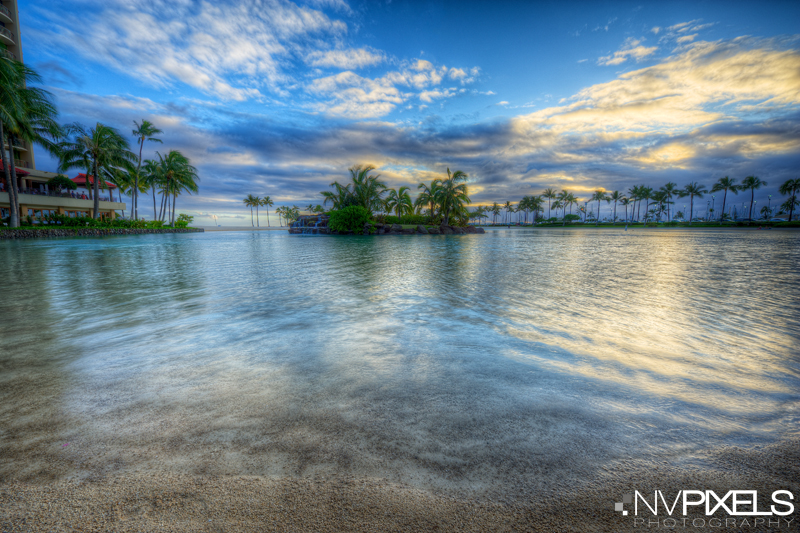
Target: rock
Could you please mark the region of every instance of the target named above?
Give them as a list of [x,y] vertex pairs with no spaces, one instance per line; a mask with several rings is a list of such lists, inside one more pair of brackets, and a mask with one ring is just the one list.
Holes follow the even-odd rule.
[[453,227],[451,228],[454,234],[466,234],[466,230],[464,228],[458,227]]
[[423,226],[421,225],[417,225],[416,232],[419,234],[428,234],[428,233],[427,229]]
[[484,228],[478,227],[474,229],[476,230],[475,233],[478,234],[485,234],[485,232]]
[[392,224],[390,230],[392,232],[402,232],[402,226],[398,224]]
[[427,230],[429,234],[441,234],[441,229],[438,227],[433,227]]
[[473,234],[477,233],[476,230],[477,229],[473,226],[467,226],[465,229],[466,233],[469,234]]
[[407,229],[402,229],[402,234],[408,235],[412,235],[416,233],[416,231],[412,228],[405,228]]
[[444,225],[440,227],[441,233],[441,234],[446,235],[451,235],[454,233],[452,227]]

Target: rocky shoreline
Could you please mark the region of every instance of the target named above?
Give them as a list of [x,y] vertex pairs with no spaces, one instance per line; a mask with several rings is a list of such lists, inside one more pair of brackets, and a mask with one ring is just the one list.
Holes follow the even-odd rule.
[[116,235],[158,234],[175,233],[200,233],[205,231],[203,229],[191,228],[159,228],[155,229],[139,228],[48,228],[44,229],[17,229],[0,231],[0,240],[59,237],[90,237]]

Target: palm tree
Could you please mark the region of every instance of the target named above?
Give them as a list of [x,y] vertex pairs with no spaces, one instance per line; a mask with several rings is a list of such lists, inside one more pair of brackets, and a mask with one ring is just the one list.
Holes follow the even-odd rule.
[[536,215],[542,210],[543,198],[540,196],[534,196],[529,199],[528,205],[533,215],[532,221],[534,226],[536,225]]
[[679,196],[681,197],[690,196],[690,218],[689,223],[691,224],[693,217],[693,201],[694,197],[703,198],[704,193],[705,194],[709,192],[705,187],[701,185],[696,182],[691,182],[685,186],[683,190],[679,191]]
[[191,165],[189,159],[176,150],[170,150],[168,154],[164,156],[157,152],[159,159],[160,172],[164,180],[164,186],[163,193],[167,199],[172,196],[172,207],[170,217],[170,223],[174,228],[175,218],[175,210],[177,198],[184,191],[191,193],[199,190],[197,183],[199,179],[196,168]]
[[617,204],[624,196],[618,191],[613,191],[609,197],[609,201],[612,200],[614,201],[614,206],[612,218],[612,225],[615,225],[616,221],[616,208]]
[[[628,195],[629,201],[633,204],[631,207],[631,216],[632,220],[636,214],[637,203],[639,200],[640,189],[638,186],[634,186],[628,189]],[[635,217],[635,218],[638,223],[638,216]]]
[[[18,181],[14,153],[15,139],[38,143],[54,156],[58,156],[58,142],[64,133],[56,121],[57,112],[50,93],[37,87],[30,87],[29,84],[41,81],[41,77],[32,69],[17,61],[2,56],[0,60],[0,153],[3,164],[5,181],[8,186],[10,219],[10,227],[19,227],[19,214]],[[8,159],[4,154],[4,142],[8,142]]]
[[269,216],[269,207],[273,206],[274,204],[275,203],[271,200],[270,196],[266,196],[261,199],[260,204],[262,206],[266,207],[267,209],[267,217],[268,227],[270,227]]
[[137,192],[146,192],[147,188],[144,180],[138,181],[139,172],[130,161],[124,161],[122,166],[118,168],[106,169],[103,180],[107,180],[117,186],[120,197],[120,203],[122,202],[121,195],[123,192],[133,198],[135,188]]
[[651,198],[652,200],[653,194],[653,189],[644,185],[639,187],[639,192],[640,204],[641,200],[645,200],[645,223],[647,222],[647,218],[649,207],[649,202]]
[[[800,178],[796,179],[792,179],[788,180],[782,184],[779,188],[779,193],[782,195],[788,195],[792,198],[796,198],[798,190],[800,192]],[[795,202],[789,202],[788,206],[789,216],[788,221],[791,222],[793,214]]]
[[763,181],[759,178],[755,176],[747,176],[743,181],[740,187],[743,190],[751,189],[751,199],[748,218],[752,221],[752,214],[754,195],[755,190],[767,185],[767,182]]
[[493,216],[493,226],[496,225],[497,215],[498,217],[501,211],[501,208],[497,202],[494,202],[490,210],[492,212]]
[[72,136],[72,140],[60,143],[61,159],[59,171],[63,171],[73,168],[83,168],[87,159],[91,161],[94,178],[93,182],[94,195],[93,218],[99,218],[99,177],[114,168],[120,168],[127,162],[135,161],[135,156],[129,149],[129,145],[122,135],[113,128],[97,122],[94,128],[89,129],[77,123],[66,126],[66,131]]
[[443,217],[442,226],[448,225],[450,214],[455,211],[465,209],[465,204],[472,203],[468,196],[468,188],[466,182],[468,175],[462,171],[458,170],[451,174],[449,168],[447,168],[447,179],[442,181],[436,198],[441,210]]
[[422,190],[414,202],[417,207],[429,204],[430,208],[430,222],[434,223],[436,199],[442,181],[438,179],[433,179],[429,187],[423,183],[420,183],[417,188]]
[[344,186],[335,181],[329,185],[334,188],[336,192],[324,191],[321,193],[324,198],[323,205],[327,205],[328,202],[331,202],[333,210],[338,210],[351,204],[354,200],[351,189],[351,183]]
[[547,188],[542,195],[542,197],[548,199],[548,219],[551,218],[551,200],[555,199],[557,194],[553,188]]
[[403,186],[398,190],[390,189],[385,204],[388,213],[394,209],[399,223],[401,218],[406,214],[413,212],[413,206],[411,198],[408,192],[409,187]]
[[362,166],[357,165],[349,169],[353,185],[352,193],[357,203],[371,212],[380,210],[383,205],[383,201],[382,197],[387,188],[385,183],[379,179],[381,175],[368,175],[375,167],[371,165]]
[[131,198],[133,218],[138,220],[138,208],[139,174],[142,162],[142,154],[144,142],[147,141],[162,143],[162,141],[154,136],[163,132],[148,121],[143,119],[141,123],[134,121],[136,127],[131,133],[137,138],[137,142],[139,149],[138,161],[134,177],[133,190],[133,195]]
[[600,225],[599,224],[600,214],[600,202],[605,201],[608,203],[610,199],[603,190],[598,190],[593,193],[590,201],[597,201],[598,209],[596,222],[596,226]]
[[740,190],[740,186],[736,184],[736,180],[726,176],[719,179],[713,186],[710,192],[713,193],[721,191],[724,191],[723,200],[720,218],[720,224],[722,224],[725,211],[726,198],[729,190],[735,194]]
[[626,225],[628,222],[628,205],[631,203],[630,199],[626,197],[622,197],[620,200],[620,205],[624,206],[625,208],[625,219]]
[[794,210],[800,203],[796,194],[792,194],[779,208],[783,211],[789,211],[790,215],[789,221],[791,221],[791,216]]
[[507,223],[510,227],[510,222],[511,222],[509,214],[513,208],[510,202],[511,201],[506,201],[505,205],[503,206],[506,211],[506,215],[505,218]]
[[668,182],[666,185],[661,187],[660,191],[664,193],[666,206],[667,206],[667,215],[668,221],[671,220],[671,212],[669,207],[672,203],[673,196],[675,196],[678,194],[679,190],[676,183],[672,182]]

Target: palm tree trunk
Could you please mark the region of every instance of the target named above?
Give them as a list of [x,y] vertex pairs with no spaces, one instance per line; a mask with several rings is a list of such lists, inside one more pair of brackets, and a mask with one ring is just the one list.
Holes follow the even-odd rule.
[[727,192],[728,188],[724,189],[723,201],[722,208],[720,216],[720,225],[722,225],[725,211],[725,207]]
[[157,214],[156,197],[156,191],[154,182],[151,186],[152,190],[152,194],[154,207],[153,220],[154,222],[156,219]]
[[176,205],[177,193],[173,193],[173,200],[171,214],[171,224],[173,228],[175,225],[175,209]]
[[751,199],[749,211],[749,216],[748,218],[750,222],[752,219],[753,200],[754,198],[754,191],[755,187],[751,188]]
[[268,227],[270,227],[269,214],[269,210],[268,206],[266,206],[267,212],[267,217]]
[[257,227],[260,227],[260,223],[258,213],[258,205],[256,205],[256,223]]
[[690,195],[690,222],[689,220],[690,225],[691,225],[693,217],[693,195]]
[[93,186],[94,192],[94,201],[93,205],[94,213],[94,217],[92,218],[98,219],[100,218],[99,207],[99,175],[98,162],[95,157],[93,166],[94,168],[94,182]]
[[596,226],[599,226],[599,216],[600,206],[600,202],[598,199],[598,212],[596,222]]
[[[5,181],[7,186],[9,198],[9,225],[13,228],[18,227],[20,223],[18,197],[17,195],[18,191],[14,184],[16,179],[12,182],[11,176],[12,176],[10,168],[14,168],[13,151],[13,144],[9,139],[9,158],[5,158],[5,152],[2,148],[4,141],[4,131],[2,121],[0,121],[0,154],[2,154]],[[11,164],[7,163],[10,159]]]
[[253,216],[253,209],[251,204],[251,227],[255,227]]
[[138,218],[138,181],[140,170],[142,158],[142,153],[144,140],[143,137],[140,141],[140,149],[137,167],[136,174],[134,178],[134,188],[132,196],[132,214],[134,219],[137,220]]
[[23,214],[19,213],[20,209],[19,202],[19,190],[21,189],[18,176],[17,177],[13,151],[14,137],[12,133],[9,137],[9,168],[12,185],[13,183],[15,201],[14,208],[18,215],[18,224],[22,222],[19,217],[26,216]]

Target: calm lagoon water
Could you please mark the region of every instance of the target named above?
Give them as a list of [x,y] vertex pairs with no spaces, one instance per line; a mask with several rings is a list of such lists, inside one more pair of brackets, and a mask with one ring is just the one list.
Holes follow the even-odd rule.
[[617,463],[703,465],[710,450],[732,446],[752,447],[798,437],[800,423],[800,232],[645,230],[513,230],[491,230],[485,235],[413,237],[313,237],[274,232],[219,232],[203,234],[0,242],[0,317],[0,478],[8,480],[103,476],[126,471],[321,477],[346,475],[382,478],[431,489],[526,493],[586,479]]

